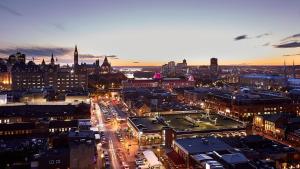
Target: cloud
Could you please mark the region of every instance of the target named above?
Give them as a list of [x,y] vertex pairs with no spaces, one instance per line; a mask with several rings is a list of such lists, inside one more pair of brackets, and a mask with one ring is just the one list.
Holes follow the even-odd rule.
[[284,54],[286,55],[281,55],[284,57],[293,56],[289,54]]
[[282,39],[279,43],[278,45],[272,45],[276,48],[295,48],[300,47],[300,32],[299,34],[295,34]]
[[276,48],[295,48],[300,47],[300,42],[297,42],[296,41],[292,42],[282,43],[278,45],[272,45]]
[[117,58],[117,56],[115,55],[106,55],[107,58]]
[[300,34],[296,34],[289,36],[281,40],[279,44],[276,45],[272,45],[276,48],[295,48],[300,47]]
[[66,31],[65,26],[63,24],[57,23],[52,24],[54,27],[55,28],[58,30],[62,31]]
[[234,38],[235,41],[246,39],[248,38],[247,35],[241,35]]
[[247,35],[241,35],[234,38],[235,41],[247,39],[256,38],[261,38],[266,36],[270,36],[272,34],[270,33],[262,33],[264,34],[260,34],[254,37],[250,37]]
[[85,59],[92,59],[105,58],[106,57],[112,59],[120,59],[115,55],[100,55],[86,54],[79,54],[79,57]]
[[281,40],[282,41],[292,41],[299,40],[300,38],[300,34],[296,34],[289,36]]
[[18,16],[23,16],[23,14],[22,14],[16,10],[13,9],[9,7],[2,4],[0,4],[0,10],[4,11],[13,15]]
[[262,45],[263,46],[269,46],[271,44],[269,42]]
[[262,33],[264,34],[257,35],[256,38],[261,38],[266,36],[270,36],[272,34],[270,33]]
[[15,53],[18,51],[27,55],[28,56],[33,56],[37,57],[41,56],[50,57],[52,53],[55,55],[64,55],[69,53],[73,51],[75,49],[69,48],[51,47],[20,47],[16,48],[8,48],[0,49],[0,54],[5,55],[10,55]]
[[79,58],[90,59],[94,59],[103,58],[104,56],[99,55],[99,56],[91,54],[79,54]]
[[137,61],[133,62],[131,63],[141,63]]

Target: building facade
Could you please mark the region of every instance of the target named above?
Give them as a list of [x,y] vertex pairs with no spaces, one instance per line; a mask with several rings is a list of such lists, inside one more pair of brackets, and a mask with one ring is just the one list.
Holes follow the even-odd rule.
[[[42,89],[50,87],[59,92],[64,92],[76,90],[86,90],[88,83],[88,77],[87,73],[85,69],[76,69],[69,67],[60,67],[60,65],[56,64],[52,53],[51,62],[47,65],[43,59],[42,64],[38,65],[33,62],[35,61],[29,61],[27,64],[22,62],[17,63],[13,66],[11,71],[12,77],[12,90],[23,90]],[[77,46],[75,49],[74,60],[78,65],[78,52],[76,56]],[[76,67],[76,63],[75,64]]]

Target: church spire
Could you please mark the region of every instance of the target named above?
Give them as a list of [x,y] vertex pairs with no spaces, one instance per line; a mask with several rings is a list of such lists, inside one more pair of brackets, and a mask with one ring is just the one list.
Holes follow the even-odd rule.
[[284,59],[284,71],[283,69],[284,73],[283,71],[285,77],[287,77],[286,68],[286,63]]
[[78,65],[78,52],[77,45],[75,45],[74,56],[74,67]]
[[55,63],[53,55],[53,54],[52,52],[51,59],[51,65],[54,65]]
[[293,69],[292,67],[293,71],[292,69],[293,73],[292,71],[293,75],[293,78],[296,78],[295,66],[294,61],[293,59]]
[[108,62],[107,56],[105,56],[105,58],[103,62]]
[[45,65],[45,60],[43,58],[42,63],[42,65]]

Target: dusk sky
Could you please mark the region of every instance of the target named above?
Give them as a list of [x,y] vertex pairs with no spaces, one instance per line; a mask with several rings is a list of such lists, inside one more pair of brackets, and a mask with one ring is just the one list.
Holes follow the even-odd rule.
[[0,0],[0,57],[7,57],[18,49],[28,55],[29,60],[34,56],[38,61],[42,58],[49,60],[52,51],[59,62],[73,64],[73,47],[77,44],[81,56],[80,60],[89,63],[104,55],[115,55],[109,58],[113,65],[161,65],[171,60],[178,62],[185,58],[189,65],[200,65],[209,64],[209,58],[217,57],[220,64],[283,64],[284,60],[291,65],[294,58],[296,64],[300,64],[300,0],[294,0],[157,0],[41,0]]

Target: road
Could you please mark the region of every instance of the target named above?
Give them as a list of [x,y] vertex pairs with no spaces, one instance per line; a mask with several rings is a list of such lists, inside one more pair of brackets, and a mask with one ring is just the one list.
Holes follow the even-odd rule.
[[[123,113],[122,116],[127,116],[127,112],[119,112],[123,111],[116,105],[109,104],[110,110],[106,105],[100,104],[93,102],[93,107],[92,108],[94,112],[92,115],[92,119],[96,122],[94,126],[98,126],[100,131],[103,131],[104,135],[105,135],[107,144],[102,145],[97,147],[99,157],[97,161],[97,168],[103,168],[104,164],[104,160],[100,157],[103,153],[103,150],[107,150],[110,155],[110,162],[111,168],[115,169],[119,169],[123,168],[123,162],[129,165],[130,169],[132,168],[136,168],[135,163],[135,156],[138,150],[138,143],[136,139],[129,137],[129,133],[125,130],[128,127],[126,121],[119,122],[115,117],[109,122],[105,121],[107,115],[104,114],[102,110],[107,109],[111,116],[114,112],[118,112],[118,114]],[[116,133],[118,132],[121,134],[124,141],[121,143]]]
[[[108,123],[107,125],[104,121],[104,118],[103,113],[100,108],[100,107],[97,103],[93,105],[96,107],[94,108],[96,117],[97,117],[98,125],[101,131],[103,131],[105,136],[108,140],[108,149],[110,156],[111,165],[112,168],[117,169],[121,168],[121,167],[116,154],[116,148],[114,145],[115,142],[117,142],[116,138],[114,134],[116,130],[116,128],[115,128]],[[101,151],[106,149],[102,147],[102,149],[100,152],[97,153],[102,154],[102,152]]]

